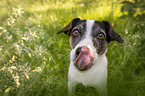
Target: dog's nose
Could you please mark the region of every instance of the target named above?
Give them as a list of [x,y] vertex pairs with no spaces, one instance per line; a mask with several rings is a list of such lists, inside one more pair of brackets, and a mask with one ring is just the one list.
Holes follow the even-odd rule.
[[80,54],[82,47],[80,47],[76,49],[76,56],[78,56]]

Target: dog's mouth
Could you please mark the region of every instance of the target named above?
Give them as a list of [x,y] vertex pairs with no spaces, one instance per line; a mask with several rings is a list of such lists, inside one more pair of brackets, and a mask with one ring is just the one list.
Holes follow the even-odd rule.
[[83,71],[89,69],[93,63],[94,57],[94,56],[90,49],[85,46],[83,46],[80,50],[78,54],[77,52],[77,57],[75,61],[75,64],[79,70]]

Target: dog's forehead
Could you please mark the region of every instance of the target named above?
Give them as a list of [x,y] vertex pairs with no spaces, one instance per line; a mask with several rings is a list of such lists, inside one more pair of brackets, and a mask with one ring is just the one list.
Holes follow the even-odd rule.
[[97,29],[104,29],[101,23],[101,22],[93,20],[80,20],[80,21],[76,23],[74,27],[78,27],[78,28],[82,29],[88,33],[90,33],[90,31],[95,31]]
[[83,29],[86,28],[86,21],[88,20],[81,20],[77,22],[74,26],[74,27],[83,28]]
[[87,25],[86,29],[88,33],[92,31],[93,26],[95,25],[95,21],[93,20],[87,20],[86,25]]

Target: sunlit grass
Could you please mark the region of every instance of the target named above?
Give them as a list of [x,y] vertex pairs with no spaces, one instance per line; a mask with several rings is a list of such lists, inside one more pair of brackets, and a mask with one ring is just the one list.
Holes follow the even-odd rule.
[[[2,0],[0,3],[8,7],[4,8],[0,7],[0,9],[4,9],[5,13],[0,13],[0,17],[2,17],[0,25],[0,39],[1,37],[0,46],[0,67],[1,65],[0,72],[1,77],[0,82],[0,95],[11,96],[11,95],[22,96],[58,96],[67,96],[67,78],[69,62],[69,53],[71,49],[69,45],[69,38],[63,34],[57,35],[57,31],[58,31],[69,23],[71,19],[78,17],[82,19],[91,19],[99,21],[105,20],[110,22],[115,30],[121,35],[124,41],[124,44],[120,44],[116,42],[109,43],[107,55],[108,61],[108,92],[109,96],[143,96],[145,86],[143,86],[145,80],[144,76],[136,74],[136,70],[138,70],[143,61],[141,57],[137,58],[138,57],[137,48],[140,41],[141,35],[140,33],[133,34],[133,30],[135,21],[127,19],[122,19],[118,18],[122,15],[120,8],[121,9],[120,1],[116,0],[109,1],[107,0],[94,0],[96,1],[88,0],[62,0],[64,1],[56,0],[28,0],[21,2],[22,1],[12,0],[6,1]],[[86,96],[84,95],[91,96],[96,94],[92,88],[85,89],[82,85],[79,85],[76,94]],[[139,31],[141,32],[144,30],[140,29]],[[144,71],[141,71],[143,75]]]

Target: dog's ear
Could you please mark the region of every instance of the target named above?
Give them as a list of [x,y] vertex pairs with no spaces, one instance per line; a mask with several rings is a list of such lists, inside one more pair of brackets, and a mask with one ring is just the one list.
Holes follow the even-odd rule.
[[79,20],[80,22],[80,18],[75,18],[71,20],[69,24],[58,32],[57,33],[57,34],[64,33],[69,36],[70,36],[70,31]]
[[110,23],[106,21],[102,21],[103,26],[105,27],[105,30],[107,34],[108,36],[109,34],[108,38],[109,36],[108,40],[109,38],[109,42],[112,41],[116,40],[117,41],[121,43],[123,43],[123,41],[121,37],[113,28]]

